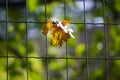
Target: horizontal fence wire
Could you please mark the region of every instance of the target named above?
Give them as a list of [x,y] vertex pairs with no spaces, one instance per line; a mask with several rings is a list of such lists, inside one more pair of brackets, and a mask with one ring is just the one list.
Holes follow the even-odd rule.
[[[26,66],[27,70],[26,73],[27,77],[26,75],[26,80],[29,80],[29,64],[28,60],[29,58],[42,59],[46,59],[46,80],[49,80],[49,74],[48,70],[49,72],[48,66],[49,68],[48,63],[49,59],[65,59],[66,61],[66,80],[69,80],[69,76],[68,61],[70,59],[85,60],[86,62],[86,80],[89,80],[89,68],[88,61],[91,60],[106,60],[106,80],[109,80],[109,74],[108,72],[109,66],[108,64],[109,60],[120,60],[120,58],[118,57],[108,57],[107,46],[107,27],[105,26],[110,25],[120,25],[120,23],[107,23],[105,20],[105,0],[103,0],[103,14],[104,22],[102,23],[87,23],[86,21],[86,17],[85,13],[86,15],[85,6],[85,0],[84,1],[83,3],[84,7],[84,22],[73,22],[70,24],[84,24],[85,32],[85,57],[68,57],[68,46],[66,42],[66,56],[64,57],[49,57],[48,54],[48,44],[47,35],[46,38],[45,44],[46,46],[46,56],[44,57],[38,57],[28,56],[28,35],[27,37],[28,31],[28,26],[29,28],[28,24],[31,23],[44,23],[44,25],[47,21],[47,4],[46,0],[44,0],[45,4],[44,2],[45,8],[45,13],[44,18],[45,16],[45,21],[28,21],[27,18],[28,17],[27,14],[27,0],[26,0],[25,13],[25,21],[14,21],[8,20],[8,0],[6,0],[6,20],[0,21],[0,23],[3,22],[7,23],[6,24],[6,56],[0,56],[0,58],[6,58],[6,80],[10,79],[9,78],[8,73],[9,73],[8,60],[10,58],[26,58]],[[25,23],[26,25],[26,56],[16,57],[18,56],[9,56],[8,53],[8,27],[7,29],[8,23]],[[86,24],[87,26],[87,24],[96,25],[102,24],[101,25],[103,26],[104,32],[105,41],[104,42],[105,46],[104,53],[107,54],[103,57],[88,57],[88,41],[87,36],[88,38],[87,31]],[[64,19],[66,19],[66,0],[64,0]]]
[[[38,57],[30,56],[28,57],[24,56],[20,57],[16,56],[0,56],[0,58],[8,58],[6,57],[11,58],[30,58],[43,59],[53,59],[51,58],[56,59],[86,59],[86,57],[66,57],[68,58],[64,57]],[[93,59],[98,60],[96,59],[101,60],[99,59],[107,60],[105,59],[110,60],[120,60],[120,57],[107,57],[109,58],[103,57],[88,57],[89,60],[95,60]]]
[[[120,25],[120,23],[106,23],[108,22],[104,23],[93,23],[89,22],[91,23],[85,22],[86,23],[80,22],[71,22],[71,24],[86,24],[99,25]],[[9,21],[2,21],[4,20],[0,21],[0,23],[2,22],[6,22],[5,23],[7,22],[12,23],[26,23],[26,21],[13,21],[7,20]],[[27,23],[39,23],[37,24],[42,23],[47,23],[44,21],[27,21]]]
[[[30,58],[43,59],[83,59],[83,60],[87,58],[85,57],[69,57],[71,58],[67,57],[69,58],[63,57],[46,57],[48,58],[44,57],[31,57],[33,56],[29,57],[23,57],[9,56],[0,56],[0,58],[8,58],[6,57],[11,58]],[[88,57],[89,60],[107,60],[105,59],[110,60],[120,60],[119,56],[118,58],[111,57],[105,58],[107,57],[98,57],[100,58],[96,57]]]

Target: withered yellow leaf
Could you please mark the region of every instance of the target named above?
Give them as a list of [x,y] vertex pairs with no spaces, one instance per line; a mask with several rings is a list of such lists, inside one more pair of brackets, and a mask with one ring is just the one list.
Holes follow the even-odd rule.
[[46,24],[46,27],[49,29],[51,29],[52,25],[53,27],[52,21],[49,20]]
[[49,29],[51,29],[52,25],[53,27],[52,21],[49,20],[49,22],[48,20],[46,24],[43,28],[43,32],[41,32],[45,35],[47,35]]
[[42,34],[47,35],[48,31],[48,29],[45,25],[43,28],[43,30]]
[[[58,26],[56,25],[60,23],[55,23],[54,23],[50,20],[49,19],[43,29],[43,32],[41,32],[45,35],[47,35],[49,29],[51,32],[51,34],[52,38],[50,42],[51,45],[54,46],[60,46],[58,47],[62,46],[63,42],[66,42],[70,37],[69,33],[67,33],[60,27],[62,26]],[[71,23],[70,22],[70,21],[65,20],[61,22],[61,23],[63,26],[63,27]]]
[[65,21],[62,21],[62,25],[65,26],[71,23],[71,22],[67,20],[63,20]]

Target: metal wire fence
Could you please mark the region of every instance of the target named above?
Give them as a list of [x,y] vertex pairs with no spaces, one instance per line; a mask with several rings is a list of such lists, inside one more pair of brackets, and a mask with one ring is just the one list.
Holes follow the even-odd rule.
[[[26,59],[26,70],[27,68],[26,75],[26,80],[29,80],[29,59],[32,58],[41,59],[45,59],[46,63],[46,80],[50,80],[49,77],[49,69],[48,64],[50,59],[65,59],[66,63],[66,70],[65,74],[66,76],[66,80],[70,80],[69,77],[69,69],[68,65],[69,65],[68,61],[71,59],[80,60],[84,60],[86,65],[85,68],[86,66],[85,76],[85,80],[89,80],[89,74],[90,76],[89,72],[90,74],[89,70],[90,72],[89,65],[89,61],[91,60],[95,61],[93,60],[105,60],[106,69],[105,73],[106,73],[105,75],[106,79],[104,80],[109,80],[109,60],[119,60],[119,58],[117,58],[109,57],[108,54],[107,50],[108,46],[107,38],[108,40],[107,29],[106,25],[116,25],[115,23],[111,24],[112,23],[106,23],[105,18],[105,0],[103,0],[103,16],[104,22],[102,23],[86,23],[86,13],[85,8],[86,10],[85,6],[86,8],[85,0],[83,1],[84,9],[84,21],[82,23],[76,22],[77,23],[73,22],[71,23],[74,24],[82,24],[86,27],[84,27],[85,33],[84,38],[85,36],[85,56],[83,57],[68,57],[68,45],[66,41],[65,49],[65,53],[66,53],[64,57],[52,57],[48,56],[48,46],[49,48],[48,43],[48,36],[45,37],[45,53],[46,53],[45,57],[41,57],[29,56],[28,45],[28,24],[31,23],[35,23],[35,24],[39,23],[43,23],[45,24],[47,20],[47,0],[44,0],[45,11],[44,12],[45,22],[34,22],[26,20],[28,19],[28,12],[27,14],[28,9],[27,4],[27,0],[26,0],[25,9],[25,21],[12,21],[8,19],[8,0],[6,0],[6,17],[5,21],[0,21],[0,23],[5,22],[6,24],[6,56],[0,56],[0,58],[5,58],[6,60],[6,80],[9,80],[9,59],[12,58],[22,58]],[[20,57],[14,56],[10,56],[8,52],[9,47],[8,46],[9,42],[8,37],[9,33],[8,32],[8,27],[7,27],[9,23],[25,23],[26,25],[26,30],[25,32],[26,36],[25,41],[26,55],[24,56],[18,56]],[[89,41],[87,28],[86,26],[87,24],[91,24],[95,25],[100,24],[104,25],[103,32],[104,30],[104,47],[103,51],[105,54],[105,56],[101,57],[97,58],[99,57],[89,57],[89,49],[88,51],[89,45],[88,47]],[[63,16],[64,14],[64,19],[67,19],[66,16],[67,18],[66,7],[67,9],[66,4],[66,0],[63,1],[64,7],[64,12]]]

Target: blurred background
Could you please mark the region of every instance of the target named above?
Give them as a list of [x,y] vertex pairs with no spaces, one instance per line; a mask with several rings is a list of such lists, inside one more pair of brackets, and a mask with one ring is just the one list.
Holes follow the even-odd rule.
[[[120,80],[120,14],[120,0],[64,0],[50,0],[46,0],[46,4],[44,0],[8,0],[8,4],[6,7],[6,0],[0,0],[0,80],[7,80],[7,76],[9,80],[22,80],[20,79],[27,80],[27,76],[29,80],[46,80],[47,76],[47,71],[49,80],[67,80],[67,73],[66,71],[68,67],[68,80],[88,80],[103,80],[107,80],[107,73],[109,76],[109,80]],[[46,48],[46,37],[41,34],[42,28],[45,24],[46,20],[52,17],[55,17],[61,20],[69,20],[73,23],[67,27],[71,27],[74,31],[75,39],[69,39],[67,43],[67,49],[68,55],[67,53],[68,60],[65,59],[66,55],[66,47],[65,42],[62,47],[54,47],[49,44],[50,40],[50,35],[47,36],[47,42],[48,44]],[[47,57],[51,57],[46,61],[46,50],[48,53]],[[108,56],[108,61],[105,60]],[[8,69],[8,77],[7,74],[7,67]],[[27,36],[27,42],[25,41]],[[27,55],[29,58],[25,58]],[[6,34],[7,36],[9,38],[6,38]],[[9,57],[7,60],[7,55]],[[85,58],[88,57],[88,59]],[[28,71],[28,76],[27,74]]]

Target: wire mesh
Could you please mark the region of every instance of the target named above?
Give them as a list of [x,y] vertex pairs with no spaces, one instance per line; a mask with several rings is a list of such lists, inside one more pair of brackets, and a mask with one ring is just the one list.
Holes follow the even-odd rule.
[[[27,67],[26,76],[26,80],[29,80],[29,76],[28,78],[29,72],[29,64],[28,60],[31,58],[42,59],[46,59],[46,80],[49,80],[49,74],[48,65],[49,59],[65,59],[66,61],[66,80],[70,80],[69,78],[69,74],[68,61],[69,59],[84,60],[85,60],[86,64],[86,80],[89,80],[89,66],[88,68],[89,63],[88,65],[89,60],[106,60],[106,80],[109,80],[109,75],[108,71],[109,67],[108,64],[109,60],[119,60],[120,58],[116,58],[108,57],[107,46],[107,29],[106,25],[116,25],[120,24],[120,23],[106,23],[104,19],[104,23],[86,23],[86,17],[85,4],[85,0],[83,1],[84,9],[84,22],[82,23],[76,23],[72,22],[72,24],[84,24],[85,28],[85,57],[80,57],[82,58],[76,57],[71,57],[73,58],[68,57],[68,46],[66,41],[66,48],[65,46],[66,50],[65,48],[66,52],[65,51],[66,55],[65,57],[49,57],[48,54],[48,40],[46,35],[46,39],[45,41],[46,51],[46,56],[44,57],[34,57],[34,56],[32,57],[28,56],[29,52],[28,51],[28,35],[27,37],[28,31],[28,23],[43,23],[45,24],[47,20],[47,0],[44,0],[45,9],[45,13],[44,18],[45,16],[45,22],[37,22],[27,21],[27,16],[28,18],[27,11],[27,0],[26,0],[25,11],[25,21],[12,21],[8,20],[8,0],[6,0],[6,20],[4,21],[0,21],[1,22],[6,22],[6,56],[0,56],[0,58],[6,58],[6,70],[7,74],[6,75],[6,79],[9,80],[9,75],[8,77],[9,72],[8,61],[9,58],[25,58],[26,60],[26,69]],[[9,22],[14,23],[25,23],[26,25],[26,56],[19,57],[15,56],[9,56],[8,53],[8,27],[7,27]],[[103,24],[104,26],[104,38],[105,36],[104,45],[105,46],[104,53],[106,54],[105,57],[95,58],[97,57],[88,57],[88,34],[87,36],[88,32],[87,34],[86,24]],[[66,0],[64,0],[64,18],[65,20],[67,15],[66,12]],[[105,20],[105,1],[103,0],[103,17]]]

